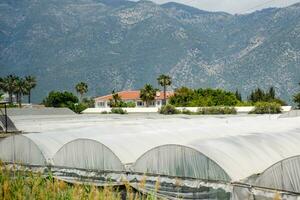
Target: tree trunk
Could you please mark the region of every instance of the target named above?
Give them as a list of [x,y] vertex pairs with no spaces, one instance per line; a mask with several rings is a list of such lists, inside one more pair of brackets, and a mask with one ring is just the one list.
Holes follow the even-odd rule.
[[163,105],[166,105],[166,85],[164,85],[164,96]]
[[9,103],[12,104],[13,102],[13,97],[11,96],[13,96],[12,92],[9,92]]
[[32,103],[31,102],[31,91],[29,89],[28,94],[28,104]]
[[15,101],[16,99],[16,105],[19,101],[19,93],[15,93],[15,99],[16,97]]
[[21,109],[22,105],[22,94],[20,92],[18,96],[19,98],[19,106]]

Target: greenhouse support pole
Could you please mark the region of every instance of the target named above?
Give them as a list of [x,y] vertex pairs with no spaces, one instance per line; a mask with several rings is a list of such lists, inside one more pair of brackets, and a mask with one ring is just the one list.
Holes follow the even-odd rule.
[[5,102],[4,106],[5,110],[5,133],[9,132],[7,131],[8,127],[8,122],[7,111],[7,107]]

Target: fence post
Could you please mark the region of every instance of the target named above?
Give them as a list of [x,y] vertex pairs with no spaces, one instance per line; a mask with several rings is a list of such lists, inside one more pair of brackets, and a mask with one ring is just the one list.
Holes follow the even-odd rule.
[[7,135],[8,130],[7,132],[8,126],[8,121],[7,112],[7,108],[6,103],[4,103],[5,113],[5,132]]

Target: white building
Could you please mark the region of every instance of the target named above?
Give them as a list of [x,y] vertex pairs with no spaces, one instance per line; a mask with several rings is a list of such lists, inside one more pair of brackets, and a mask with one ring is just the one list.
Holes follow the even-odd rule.
[[[146,107],[146,104],[140,98],[140,91],[122,91],[117,93],[123,102],[127,102],[125,103],[131,102],[135,103],[136,107]],[[95,107],[98,108],[103,108],[110,107],[109,104],[110,100],[113,99],[112,94],[108,95],[95,98]],[[148,106],[151,107],[161,107],[164,97],[164,93],[162,92],[157,92],[156,95],[155,100]],[[171,96],[175,93],[168,91],[166,93],[166,99],[168,100],[170,96]]]

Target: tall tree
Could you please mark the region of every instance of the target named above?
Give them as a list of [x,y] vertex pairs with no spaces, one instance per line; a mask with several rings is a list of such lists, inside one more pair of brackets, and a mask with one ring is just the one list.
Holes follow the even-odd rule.
[[168,85],[169,87],[172,83],[172,81],[171,77],[167,75],[161,74],[157,79],[159,86],[160,84],[163,88],[164,96],[163,105],[167,104],[166,103],[166,90]]
[[35,88],[37,83],[36,78],[33,76],[26,76],[25,78],[26,92],[27,96],[28,94],[28,102],[30,105],[31,101],[31,90]]
[[3,92],[7,92],[9,95],[9,103],[13,103],[13,95],[16,88],[16,82],[18,78],[17,76],[13,75],[8,75],[7,77],[3,78],[0,79],[0,86],[3,91]]
[[242,97],[240,92],[237,90],[236,89],[235,95],[237,99],[237,100],[242,101]]
[[275,94],[276,96],[275,91],[275,90],[273,86],[269,88],[269,94],[268,95],[271,100],[274,99],[275,99]]
[[22,95],[26,94],[27,92],[26,82],[25,79],[21,78],[17,78],[16,81],[15,87],[14,89],[14,93],[15,93],[17,98],[17,102],[19,105],[20,108],[22,105]]
[[115,93],[114,89],[112,92],[112,99],[110,99],[110,107],[120,107],[122,103],[122,100],[119,94],[117,93]]
[[146,107],[149,107],[150,103],[154,100],[155,100],[156,93],[158,90],[159,89],[155,89],[152,85],[148,84],[146,84],[140,91],[140,97],[142,100],[142,101],[146,103]]
[[75,88],[78,94],[79,92],[80,96],[80,100],[82,101],[82,98],[84,94],[88,92],[88,87],[87,83],[83,82],[78,83],[75,87]]
[[5,86],[5,79],[1,77],[0,78],[0,96],[2,97],[3,95],[3,93],[1,93],[2,92],[7,92]]
[[300,109],[300,93],[297,94],[293,96],[293,101],[297,104],[297,108]]

